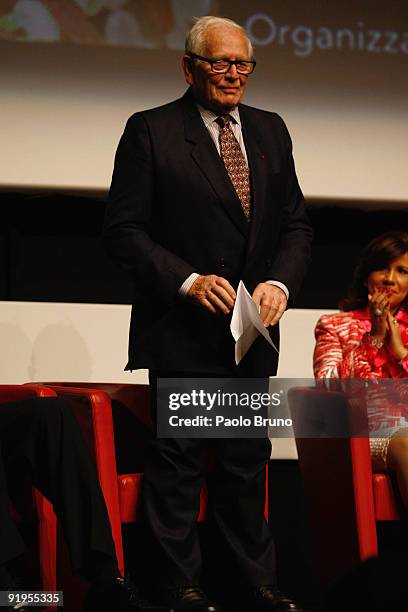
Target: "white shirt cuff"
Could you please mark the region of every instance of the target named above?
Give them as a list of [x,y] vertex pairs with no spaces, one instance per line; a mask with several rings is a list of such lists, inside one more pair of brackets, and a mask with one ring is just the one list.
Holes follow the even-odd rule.
[[186,297],[188,293],[188,292],[195,281],[200,275],[197,273],[191,273],[187,278],[180,287],[178,291],[179,293],[182,297]]
[[[200,275],[197,273],[193,273],[187,277],[187,278],[180,287],[178,291],[182,297],[186,297],[191,287],[195,281]],[[268,280],[266,283],[274,285],[282,289],[286,296],[287,300],[289,300],[289,291],[287,287],[282,283],[278,281]]]

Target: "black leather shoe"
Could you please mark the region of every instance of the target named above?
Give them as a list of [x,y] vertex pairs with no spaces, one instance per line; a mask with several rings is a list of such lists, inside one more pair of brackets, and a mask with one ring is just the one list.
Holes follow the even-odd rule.
[[169,612],[222,612],[220,607],[210,601],[203,592],[202,590],[195,586],[190,586],[188,587],[181,587],[171,592],[166,599],[166,602],[169,607]]
[[118,576],[112,583],[99,585],[93,584],[89,590],[85,599],[84,612],[151,612],[163,609],[151,605],[140,597],[139,591],[132,581]]
[[255,586],[248,610],[252,612],[303,612],[303,608],[297,603],[287,597],[276,587],[269,585],[260,586],[256,587]]

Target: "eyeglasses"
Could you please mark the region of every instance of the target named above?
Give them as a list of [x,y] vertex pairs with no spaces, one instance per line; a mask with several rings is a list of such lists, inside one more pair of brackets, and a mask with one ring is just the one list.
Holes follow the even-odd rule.
[[198,55],[194,53],[190,53],[189,56],[193,59],[197,59],[209,63],[211,67],[211,71],[215,73],[220,74],[227,73],[231,68],[234,64],[238,73],[243,75],[247,75],[251,74],[254,70],[256,65],[256,61],[252,60],[238,60],[218,59],[214,59],[208,58]]

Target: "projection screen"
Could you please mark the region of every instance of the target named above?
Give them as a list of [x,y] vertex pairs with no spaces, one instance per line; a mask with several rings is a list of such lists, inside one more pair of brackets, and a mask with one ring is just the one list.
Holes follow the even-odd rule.
[[257,67],[248,84],[245,102],[280,114],[287,123],[293,138],[295,161],[305,195],[313,198],[384,200],[408,205],[407,163],[408,159],[408,4],[403,0],[336,1],[262,0],[245,1],[216,0],[0,0],[0,61],[1,77],[0,100],[0,184],[0,188],[45,187],[64,189],[106,189],[110,181],[114,152],[127,117],[135,111],[162,104],[182,95],[186,87],[180,67],[185,33],[196,15],[215,14],[230,17],[246,27],[255,46]]

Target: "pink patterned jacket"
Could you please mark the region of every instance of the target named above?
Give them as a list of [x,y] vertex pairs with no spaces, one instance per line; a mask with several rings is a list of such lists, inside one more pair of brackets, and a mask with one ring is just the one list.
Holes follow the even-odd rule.
[[[400,362],[389,352],[386,346],[376,349],[370,342],[371,321],[368,309],[365,309],[322,316],[317,323],[315,331],[316,343],[313,362],[315,378],[403,378],[408,377],[408,355]],[[396,315],[403,343],[408,349],[408,312],[400,308]]]
[[[314,354],[314,368],[315,378],[366,379],[402,379],[408,377],[408,356],[399,362],[384,346],[379,349],[375,348],[370,342],[371,320],[367,309],[325,315],[320,318],[315,329],[316,344]],[[408,381],[401,381],[401,384],[391,387],[387,384],[377,387],[371,386],[363,398],[369,419],[369,430],[374,437],[370,439],[371,453],[376,466],[381,469],[386,467],[385,457],[390,436],[399,429],[408,427]],[[408,313],[400,308],[396,316],[404,345],[408,347]],[[356,399],[360,389],[353,386],[354,400],[361,406],[362,399]]]

